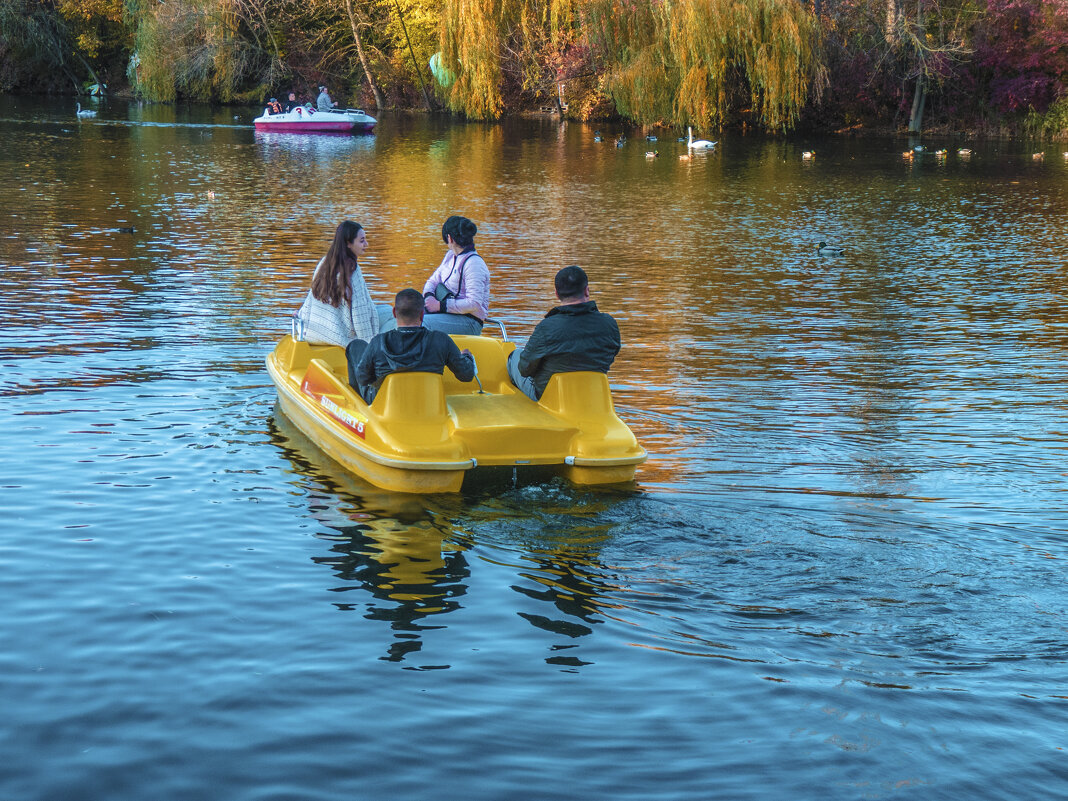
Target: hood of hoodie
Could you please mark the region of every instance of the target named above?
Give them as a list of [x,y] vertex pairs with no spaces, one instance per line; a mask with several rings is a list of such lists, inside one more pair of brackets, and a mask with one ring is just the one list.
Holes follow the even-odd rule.
[[402,372],[424,363],[425,354],[430,342],[431,330],[421,327],[402,327],[388,332],[384,335],[382,343],[382,351],[391,370],[395,372]]
[[561,305],[552,308],[546,315],[546,317],[557,315],[578,315],[596,313],[598,309],[595,301],[590,300],[580,303]]

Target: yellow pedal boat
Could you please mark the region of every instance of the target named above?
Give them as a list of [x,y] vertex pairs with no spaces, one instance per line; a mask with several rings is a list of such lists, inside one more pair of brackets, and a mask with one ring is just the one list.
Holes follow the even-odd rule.
[[555,374],[537,403],[510,384],[505,360],[516,344],[489,336],[452,336],[460,349],[469,349],[475,358],[479,381],[461,383],[446,369],[445,375],[412,372],[387,375],[373,403],[369,405],[348,385],[345,354],[341,347],[314,345],[285,336],[265,361],[276,388],[280,410],[329,457],[375,486],[397,492],[434,493],[459,491],[465,475],[476,468],[487,466],[556,466],[562,475],[579,486],[631,482],[637,465],[645,460],[647,454],[615,412],[606,375],[594,371]]

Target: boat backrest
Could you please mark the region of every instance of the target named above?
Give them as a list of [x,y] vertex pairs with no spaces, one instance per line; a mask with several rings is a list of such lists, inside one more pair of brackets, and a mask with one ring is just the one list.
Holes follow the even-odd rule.
[[569,419],[579,421],[601,418],[608,416],[614,417],[614,409],[607,374],[593,371],[556,373],[551,378],[539,401],[542,406]]
[[307,342],[294,340],[291,336],[287,336],[279,343],[274,353],[280,366],[286,371],[299,369],[303,370],[312,359],[322,359],[337,376],[347,376],[347,364],[344,349],[338,346],[320,345],[314,345]]
[[[470,350],[475,359],[478,370],[478,378],[486,392],[500,393],[503,386],[511,387],[507,372],[506,358],[515,347],[514,343],[502,341],[491,337],[475,335],[455,335],[451,338],[461,350]],[[469,382],[459,382],[446,367],[445,374],[445,390],[447,394],[459,394],[478,391],[478,383],[473,380]]]
[[385,377],[371,407],[383,418],[416,422],[443,417],[447,414],[442,376],[436,373],[414,372],[397,372]]

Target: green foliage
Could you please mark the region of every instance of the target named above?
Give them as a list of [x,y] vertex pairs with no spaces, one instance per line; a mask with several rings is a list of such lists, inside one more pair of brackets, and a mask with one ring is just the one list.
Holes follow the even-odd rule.
[[35,0],[10,0],[0,3],[0,91],[8,91],[21,84],[34,82],[38,77],[62,68],[65,63],[65,53],[69,46],[69,38],[60,18],[48,8]]
[[127,37],[121,18],[121,3],[117,0],[1,0],[0,5],[0,91],[31,87],[36,91],[55,87],[61,81],[77,88],[86,76],[94,83],[98,81],[92,62],[98,69],[114,60],[123,60]]
[[225,102],[261,94],[260,86],[268,83],[280,70],[281,51],[267,16],[266,0],[170,0],[165,3],[131,0],[128,14],[135,28],[134,44],[136,59],[133,71],[135,89],[146,98],[157,101],[172,101],[178,96],[204,101],[217,100]]
[[446,0],[442,13],[440,48],[442,68],[458,77],[445,93],[446,101],[450,107],[476,119],[495,118],[499,116],[503,107],[501,92],[502,75],[501,61],[504,39],[502,34],[503,6],[509,0]]
[[1068,139],[1068,96],[1061,98],[1050,105],[1044,113],[1030,112],[1026,119],[1026,126],[1034,135],[1060,140]]

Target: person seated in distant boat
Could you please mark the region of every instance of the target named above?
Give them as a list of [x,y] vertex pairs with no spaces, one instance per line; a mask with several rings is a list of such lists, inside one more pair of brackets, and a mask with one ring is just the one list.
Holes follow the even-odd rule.
[[451,334],[480,334],[489,310],[490,273],[485,262],[475,249],[474,240],[477,229],[475,223],[465,217],[454,215],[447,219],[442,228],[442,238],[449,249],[441,263],[423,287],[427,316],[424,321],[425,327]]
[[442,374],[446,365],[459,381],[469,382],[475,377],[475,361],[469,350],[461,351],[449,336],[441,332],[429,330],[422,325],[424,314],[424,299],[417,290],[405,289],[397,293],[392,313],[396,321],[396,328],[377,334],[368,344],[356,339],[347,346],[346,352],[349,368],[349,383],[368,403],[372,403],[385,377],[396,372],[424,372]]
[[598,310],[595,302],[590,299],[588,277],[580,267],[572,265],[559,270],[555,277],[555,291],[560,304],[549,311],[546,316],[535,328],[525,346],[512,352],[508,358],[507,366],[511,382],[533,400],[539,400],[553,374],[565,372],[595,371],[607,374],[621,346],[619,328],[613,317]]
[[288,93],[288,98],[283,108],[285,112],[290,112],[302,104],[298,102],[296,94],[293,90]]
[[313,275],[311,288],[297,315],[303,325],[305,342],[345,347],[354,339],[369,340],[380,331],[382,321],[391,316],[389,305],[373,303],[357,260],[368,248],[366,233],[360,224],[346,220],[338,226],[327,254],[318,264]]
[[274,97],[271,97],[267,104],[267,111],[268,115],[281,114],[282,112],[282,107],[278,100]]
[[329,111],[337,106],[337,102],[332,100],[325,85],[319,87],[320,92],[317,98],[317,109],[320,111]]

